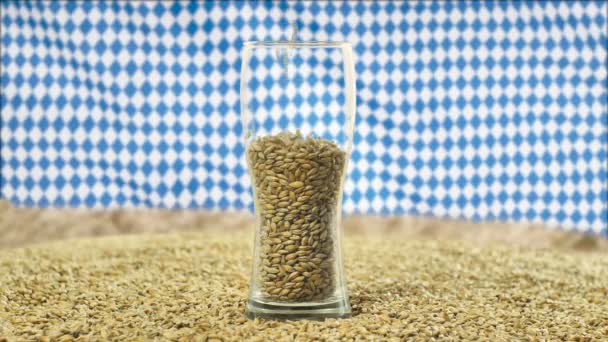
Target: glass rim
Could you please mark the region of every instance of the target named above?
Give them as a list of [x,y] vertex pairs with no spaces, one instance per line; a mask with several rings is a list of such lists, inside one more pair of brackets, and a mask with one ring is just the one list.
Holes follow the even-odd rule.
[[281,41],[247,41],[243,43],[245,47],[259,48],[264,47],[270,47],[275,48],[279,47],[300,48],[337,48],[350,47],[352,43],[345,41],[289,41],[283,40]]

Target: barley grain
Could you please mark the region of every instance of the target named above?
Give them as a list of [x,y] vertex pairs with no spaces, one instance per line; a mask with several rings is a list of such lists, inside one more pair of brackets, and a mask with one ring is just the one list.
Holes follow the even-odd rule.
[[[308,137],[303,139],[299,134],[282,133],[277,135],[261,137],[250,144],[247,155],[259,217],[260,250],[257,263],[273,266],[260,274],[261,278],[256,280],[265,295],[274,300],[306,301],[325,298],[333,293],[336,283],[333,261],[334,217],[340,195],[346,154],[330,141]],[[323,271],[324,279],[319,278],[315,285],[299,272],[314,270]],[[298,276],[294,282],[298,288],[309,286],[307,291],[289,292],[294,285],[285,285]]]

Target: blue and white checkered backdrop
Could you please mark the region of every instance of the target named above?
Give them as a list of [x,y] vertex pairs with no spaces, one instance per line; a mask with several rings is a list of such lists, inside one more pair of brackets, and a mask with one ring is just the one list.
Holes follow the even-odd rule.
[[240,52],[244,41],[286,38],[292,23],[299,25],[299,40],[345,40],[353,43],[357,76],[357,119],[354,150],[345,189],[344,209],[347,213],[406,214],[486,220],[535,222],[608,236],[607,4],[603,1],[557,2],[426,2],[102,2],[2,1],[1,8],[1,158],[1,196],[23,206],[164,207],[227,209],[244,209],[253,206],[244,158],[239,103]]

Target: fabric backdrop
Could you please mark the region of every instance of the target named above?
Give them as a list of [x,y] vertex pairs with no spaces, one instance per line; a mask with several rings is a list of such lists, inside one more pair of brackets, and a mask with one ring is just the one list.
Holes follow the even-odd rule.
[[345,187],[344,210],[349,213],[406,214],[475,219],[532,222],[608,235],[607,5],[605,1],[557,2],[426,2],[103,2],[1,1],[1,196],[18,204],[32,206],[213,208],[217,209],[244,209],[253,206],[244,158],[239,110],[240,53],[243,41],[287,38],[292,22],[299,26],[299,40],[345,40],[353,43],[357,76],[357,118],[354,150]]

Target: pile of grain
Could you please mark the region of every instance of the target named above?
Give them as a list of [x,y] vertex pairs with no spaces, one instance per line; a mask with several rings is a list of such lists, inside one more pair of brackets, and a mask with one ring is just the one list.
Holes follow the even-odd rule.
[[338,256],[333,252],[338,246],[335,237],[337,219],[335,215],[340,200],[346,154],[331,141],[284,132],[277,135],[258,138],[250,144],[247,150],[247,158],[252,180],[257,211],[259,245],[256,249],[254,283],[252,293],[255,298],[259,288],[262,294],[259,299],[284,302],[289,301],[301,302],[325,299],[333,294],[337,284]]
[[0,250],[0,335],[10,340],[23,340],[38,337],[68,337],[80,340],[117,340],[142,339],[203,341],[207,338],[239,341],[245,338],[258,341],[359,339],[394,340],[449,338],[456,340],[510,340],[525,339],[562,340],[579,338],[603,340],[608,336],[608,258],[605,253],[581,253],[512,247],[499,244],[489,244],[484,247],[465,242],[414,240],[394,235],[390,238],[352,234],[345,238],[345,266],[353,311],[353,318],[340,320],[279,322],[275,321],[247,320],[244,315],[251,262],[252,232],[243,233],[185,233],[112,237],[51,243],[20,249]]

